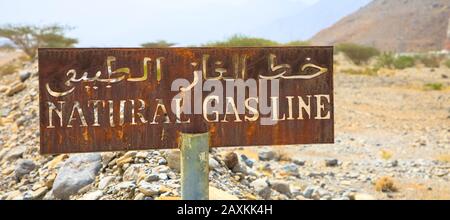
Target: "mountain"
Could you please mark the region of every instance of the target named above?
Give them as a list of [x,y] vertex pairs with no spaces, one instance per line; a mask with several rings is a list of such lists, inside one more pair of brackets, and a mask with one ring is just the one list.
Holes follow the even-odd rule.
[[329,26],[336,22],[343,17],[357,10],[371,1],[372,0],[320,0],[310,6],[295,9],[296,12],[291,14],[286,14],[286,16],[262,26],[258,27],[251,31],[251,35],[253,35],[276,40],[281,42],[285,42],[297,40],[305,40],[310,38],[315,34],[324,28]]
[[351,15],[345,17],[332,26],[321,31],[312,38],[311,43],[319,45],[332,45],[337,43],[348,42],[371,46],[378,48],[384,51],[403,52],[414,52],[435,51],[445,49],[450,49],[450,0],[375,0]]

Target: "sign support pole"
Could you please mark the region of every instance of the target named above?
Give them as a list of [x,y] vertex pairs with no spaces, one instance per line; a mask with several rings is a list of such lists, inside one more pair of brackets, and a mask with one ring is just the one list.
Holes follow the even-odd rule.
[[181,192],[183,200],[209,200],[209,132],[207,133],[193,134],[181,133],[180,139],[181,165]]

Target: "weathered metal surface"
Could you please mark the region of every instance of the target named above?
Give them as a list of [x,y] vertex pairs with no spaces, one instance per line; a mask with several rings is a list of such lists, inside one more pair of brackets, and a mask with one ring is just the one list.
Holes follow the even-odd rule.
[[[40,126],[41,154],[61,153],[172,148],[178,148],[179,132],[197,133],[209,131],[211,135],[210,146],[214,147],[334,143],[333,78],[333,47],[270,47],[266,48],[177,48],[153,49],[39,49]],[[194,74],[200,74],[200,81],[195,85],[201,85],[207,79],[218,82],[224,86],[223,95],[227,92],[225,84],[241,78],[245,80],[254,79],[258,88],[263,88],[260,81],[267,78],[279,80],[279,95],[273,95],[271,90],[265,99],[269,104],[276,103],[279,118],[285,118],[270,125],[262,125],[263,112],[255,119],[248,108],[236,118],[232,111],[226,114],[220,113],[218,122],[208,122],[202,114],[180,114],[181,118],[177,121],[176,112],[172,111],[171,104],[180,91],[171,91],[174,81],[183,78],[194,85]],[[212,92],[200,90],[198,94],[191,88],[184,86],[186,91],[182,97],[190,96],[193,110],[197,97],[203,100]],[[309,104],[310,115],[305,109],[299,111],[300,97]],[[207,117],[209,121],[214,120],[216,115],[211,113]],[[259,103],[263,102],[259,92],[257,96]],[[189,119],[191,123],[180,123]],[[123,118],[120,112],[123,106]],[[167,113],[165,117],[163,106]],[[220,100],[225,104],[226,100]]]
[[180,136],[181,168],[181,192],[183,200],[209,200],[209,133],[193,134],[187,134],[181,133]]

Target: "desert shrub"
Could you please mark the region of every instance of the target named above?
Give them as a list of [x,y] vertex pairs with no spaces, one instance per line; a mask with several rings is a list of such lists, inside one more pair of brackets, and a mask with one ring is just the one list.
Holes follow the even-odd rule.
[[16,48],[12,45],[8,43],[7,43],[0,45],[0,50],[10,51],[15,49]]
[[341,52],[351,60],[357,65],[364,64],[362,63],[367,63],[370,59],[380,54],[380,53],[376,48],[358,45],[357,44],[343,43],[345,44],[340,44],[336,46],[336,52]]
[[394,183],[394,181],[389,177],[383,177],[379,179],[378,179],[375,184],[375,189],[380,192],[395,192],[398,190]]
[[173,43],[171,43],[164,40],[160,40],[158,41],[145,43],[141,44],[141,47],[146,48],[160,48],[171,47],[177,44]]
[[380,68],[382,67],[389,68],[393,68],[395,60],[395,58],[394,54],[389,52],[387,52],[380,54],[377,58],[376,67]]
[[443,89],[443,84],[439,83],[426,83],[428,84],[424,84],[426,85],[424,86],[426,90],[434,90],[439,91]]
[[244,47],[263,46],[277,46],[281,45],[277,42],[261,38],[247,37],[249,36],[239,35],[234,35],[229,38],[223,41],[221,41],[211,42],[203,45],[203,46],[214,47]]
[[288,46],[310,46],[311,44],[310,42],[306,41],[293,41],[289,42],[283,45]]
[[378,69],[376,68],[366,68],[362,69],[346,69],[341,71],[343,72],[352,75],[363,75],[374,76],[378,74]]
[[75,45],[78,41],[76,39],[65,37],[64,33],[69,27],[62,26],[58,25],[38,26],[18,25],[7,25],[0,28],[0,38],[5,38],[12,42],[16,48],[20,49],[32,58],[36,58],[37,49],[41,47],[57,48],[71,47]]
[[438,68],[440,67],[440,63],[442,60],[442,58],[438,56],[434,55],[422,55],[424,56],[419,56],[418,59],[421,63],[425,65],[425,67],[432,68]]
[[395,57],[393,64],[393,66],[397,69],[404,69],[412,67],[416,66],[415,65],[415,58],[410,56],[400,56],[396,58]]
[[380,153],[382,159],[387,160],[391,159],[393,155],[393,153],[389,151],[385,150],[381,150]]
[[19,68],[17,65],[18,64],[13,63],[10,63],[0,66],[0,76],[12,74],[16,72]]
[[446,59],[448,60],[444,61],[444,65],[448,68],[450,68],[450,59]]

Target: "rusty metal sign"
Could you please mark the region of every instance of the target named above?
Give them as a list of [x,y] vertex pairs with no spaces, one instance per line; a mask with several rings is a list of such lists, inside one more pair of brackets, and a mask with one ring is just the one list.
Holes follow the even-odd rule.
[[334,142],[333,76],[333,47],[265,47],[261,48],[177,48],[133,49],[39,49],[40,132],[41,154],[177,148],[180,132],[191,133],[210,132],[211,147],[309,144]]

